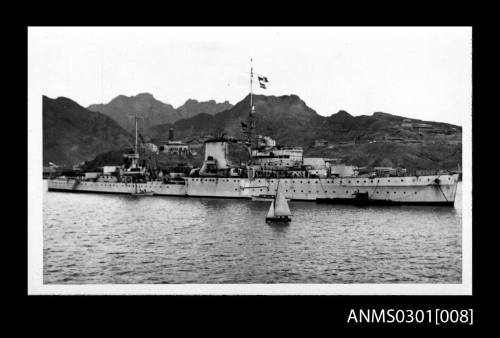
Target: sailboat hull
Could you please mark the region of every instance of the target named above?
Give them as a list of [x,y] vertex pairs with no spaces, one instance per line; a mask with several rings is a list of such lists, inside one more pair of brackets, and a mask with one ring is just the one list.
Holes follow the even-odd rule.
[[287,216],[276,216],[274,217],[266,217],[266,223],[287,223],[291,222],[291,218]]

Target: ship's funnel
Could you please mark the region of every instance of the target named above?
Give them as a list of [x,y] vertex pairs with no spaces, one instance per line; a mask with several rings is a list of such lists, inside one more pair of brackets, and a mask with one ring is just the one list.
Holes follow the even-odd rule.
[[169,130],[169,141],[173,141],[174,139],[174,130],[175,129],[171,128]]
[[217,169],[227,169],[229,166],[227,159],[228,148],[228,144],[226,140],[207,140],[205,143],[205,161],[209,160],[209,157],[212,157],[213,160],[216,160],[217,165]]

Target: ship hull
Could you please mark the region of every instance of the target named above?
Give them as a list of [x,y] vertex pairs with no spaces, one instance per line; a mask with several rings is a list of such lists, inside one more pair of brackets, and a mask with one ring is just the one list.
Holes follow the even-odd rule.
[[[152,191],[154,195],[165,196],[205,197],[228,198],[242,198],[251,199],[264,194],[275,194],[279,183],[287,199],[298,201],[314,201],[325,203],[399,205],[408,204],[453,206],[458,182],[458,174],[448,175],[372,178],[337,178],[309,179],[305,178],[295,179],[277,179],[217,178],[191,177],[185,178],[185,184],[167,184],[160,182],[137,183],[137,189]],[[84,181],[80,182],[73,179],[60,179],[48,179],[48,190],[54,191],[100,193],[115,194],[130,194],[136,191],[135,184]],[[359,199],[360,194],[367,197],[363,199]]]
[[447,206],[454,207],[454,201],[403,201],[381,200],[370,200],[361,202],[351,198],[350,199],[346,198],[345,199],[339,198],[332,198],[322,199],[320,198],[316,200],[317,203],[328,204],[333,204],[356,205],[360,206],[369,205],[389,206],[408,205],[434,206]]

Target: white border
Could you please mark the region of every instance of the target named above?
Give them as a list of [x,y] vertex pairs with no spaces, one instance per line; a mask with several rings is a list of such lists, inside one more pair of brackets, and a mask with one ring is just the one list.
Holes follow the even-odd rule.
[[175,295],[293,295],[472,295],[472,115],[468,116],[463,126],[463,137],[462,168],[463,172],[462,193],[463,208],[462,223],[462,284],[169,284],[124,284],[102,285],[97,284],[83,285],[43,285],[43,182],[41,175],[43,149],[42,144],[42,100],[44,79],[36,78],[32,71],[40,64],[30,49],[31,31],[37,28],[29,27],[28,32],[28,295],[49,294],[74,295],[119,295],[123,294],[154,295],[170,294]]

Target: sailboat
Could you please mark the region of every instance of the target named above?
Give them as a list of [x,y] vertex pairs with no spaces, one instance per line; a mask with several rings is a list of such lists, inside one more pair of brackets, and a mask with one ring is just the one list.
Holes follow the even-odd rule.
[[278,186],[277,191],[275,197],[270,206],[270,208],[266,217],[266,223],[270,222],[274,222],[287,223],[291,221],[291,212],[288,205],[287,201],[282,191]]

